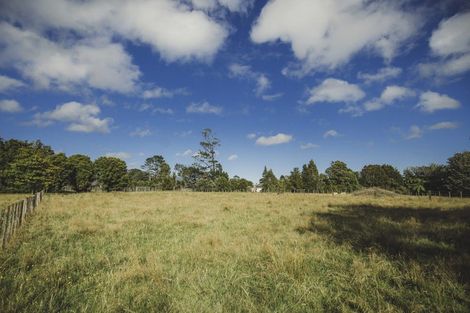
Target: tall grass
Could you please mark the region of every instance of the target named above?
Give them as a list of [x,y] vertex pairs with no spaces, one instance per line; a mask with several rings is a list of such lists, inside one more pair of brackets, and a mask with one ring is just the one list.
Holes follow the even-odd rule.
[[0,312],[404,312],[468,312],[470,308],[469,295],[470,233],[469,200],[407,197],[382,198],[297,194],[202,193],[159,192],[155,193],[129,193],[48,195],[37,212],[18,233],[7,249],[0,253]]

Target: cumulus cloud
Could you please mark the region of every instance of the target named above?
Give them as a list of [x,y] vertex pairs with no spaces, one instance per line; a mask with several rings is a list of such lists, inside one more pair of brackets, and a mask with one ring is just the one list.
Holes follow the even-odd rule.
[[180,1],[166,0],[153,1],[141,0],[91,1],[49,0],[38,0],[34,1],[20,0],[10,2],[3,6],[3,15],[16,22],[39,31],[54,29],[68,30],[86,36],[105,36],[109,38],[116,35],[129,40],[149,45],[163,58],[168,61],[196,59],[206,60],[212,58],[222,45],[229,32],[222,23],[212,18],[205,11],[193,9]]
[[212,105],[207,102],[203,102],[201,103],[192,103],[186,108],[186,112],[189,113],[210,114],[220,115],[222,112],[222,107]]
[[[4,22],[0,23],[0,66],[15,68],[24,79],[31,80],[36,88],[57,88],[68,91],[76,87],[87,87],[124,93],[135,92],[140,75],[138,67],[133,64],[131,56],[124,50],[124,42],[131,42],[150,46],[161,58],[168,62],[197,60],[205,62],[210,61],[222,46],[229,33],[227,24],[219,18],[212,18],[208,12],[190,6],[186,1],[160,0],[156,1],[138,0],[92,1],[51,0],[20,0],[1,2],[0,17]],[[246,6],[247,1],[233,1],[224,1],[224,5],[230,10],[243,10]],[[49,34],[60,34],[53,37]],[[148,95],[152,97],[151,91]]]
[[364,98],[365,94],[359,86],[347,82],[342,80],[331,78],[329,78],[324,80],[321,84],[315,87],[310,90],[310,96],[308,100],[307,99],[307,104],[313,104],[319,102],[356,102],[361,99]]
[[109,152],[104,155],[107,157],[113,157],[118,158],[122,160],[126,160],[131,158],[131,154],[127,152]]
[[421,94],[419,102],[416,106],[422,111],[428,113],[432,113],[439,110],[450,109],[457,109],[461,106],[460,102],[444,94],[440,94],[436,92],[427,91]]
[[13,89],[19,88],[25,86],[25,84],[21,81],[2,75],[0,75],[0,93],[6,92]]
[[285,94],[281,93],[276,93],[274,94],[270,94],[262,95],[261,98],[266,101],[274,101],[280,98]]
[[314,69],[321,68],[333,69],[347,62],[356,54],[365,49],[373,51],[389,62],[397,53],[402,44],[416,33],[420,22],[417,14],[408,13],[393,2],[380,1],[372,2],[368,1],[320,0],[272,0],[266,4],[251,31],[251,38],[253,42],[258,43],[274,42],[278,40],[290,44],[296,58],[302,62],[302,70],[304,74]]
[[1,112],[12,113],[17,113],[22,111],[23,109],[21,105],[15,100],[10,100],[4,99],[6,100],[0,100],[0,110]]
[[409,140],[413,139],[417,139],[422,137],[423,135],[423,131],[420,127],[416,125],[412,125],[409,130],[407,136],[406,134],[405,139]]
[[335,130],[333,129],[326,131],[323,135],[324,138],[333,137],[337,137],[341,135]]
[[357,76],[358,78],[362,80],[366,83],[381,82],[394,78],[398,77],[402,72],[402,69],[397,67],[384,67],[379,70],[375,73],[365,73],[359,72]]
[[429,127],[430,130],[436,130],[449,129],[453,129],[458,128],[459,124],[455,122],[443,121],[445,122],[439,122],[434,124]]
[[140,72],[136,66],[132,64],[131,57],[126,53],[121,45],[102,39],[82,40],[72,43],[57,43],[28,30],[24,30],[6,23],[0,23],[0,66],[7,67],[12,66],[24,77],[31,80],[37,88],[57,88],[63,90],[70,90],[82,86],[127,93],[134,90],[136,82],[140,76]]
[[441,22],[438,27],[433,33],[429,41],[429,45],[432,53],[437,59],[437,61],[428,63],[423,63],[418,66],[419,71],[423,76],[438,77],[442,76],[446,77],[460,75],[465,73],[470,70],[470,32],[467,30],[470,29],[470,12],[457,14]]
[[379,110],[398,101],[400,101],[406,98],[415,96],[415,92],[408,88],[400,86],[392,85],[386,87],[381,94],[379,98],[375,98],[371,100],[364,103],[364,109],[367,111],[374,111]]
[[311,143],[308,143],[300,145],[300,149],[304,150],[309,149],[318,148],[319,146],[319,145]]
[[238,155],[234,154],[233,154],[228,157],[228,161],[234,161],[238,159]]
[[265,95],[265,92],[270,89],[271,85],[271,81],[269,79],[266,74],[252,70],[251,66],[237,63],[232,63],[229,67],[229,75],[230,77],[246,79],[253,81],[256,85],[254,91],[256,95],[264,100],[269,100],[267,101],[274,100],[278,95]]
[[137,128],[129,134],[131,135],[129,136],[135,136],[143,138],[144,137],[150,136],[152,133],[150,129],[146,128],[142,129],[143,128]]
[[256,143],[258,145],[264,146],[268,146],[282,144],[288,143],[293,140],[293,136],[291,135],[286,134],[282,133],[278,133],[277,135],[271,136],[261,136],[257,138]]
[[82,132],[89,133],[94,132],[105,133],[109,133],[110,129],[109,128],[113,120],[109,118],[100,119],[98,116],[100,113],[100,109],[97,105],[91,104],[84,104],[77,102],[69,102],[57,106],[54,110],[41,113],[37,113],[34,115],[33,124],[40,126],[47,126],[55,122],[61,122],[68,123],[67,130],[77,132]]
[[247,133],[247,138],[251,140],[255,139],[257,136],[255,133],[249,133],[248,135]]

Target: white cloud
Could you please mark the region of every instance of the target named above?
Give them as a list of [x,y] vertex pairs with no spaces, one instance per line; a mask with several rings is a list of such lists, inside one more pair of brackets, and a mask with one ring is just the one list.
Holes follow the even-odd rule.
[[470,27],[470,12],[461,14],[457,14],[446,20],[441,21],[437,30],[434,31],[429,41],[429,45],[433,53],[439,56],[447,56],[455,54],[466,53],[470,52],[470,34],[468,30]]
[[300,145],[300,149],[304,150],[309,149],[318,148],[319,146],[319,145],[311,143],[308,143]]
[[210,17],[206,12],[199,10],[194,10],[180,1],[166,0],[153,1],[141,0],[91,1],[47,0],[28,1],[27,0],[11,1],[3,6],[2,15],[7,16],[10,20],[19,22],[27,27],[42,31],[53,29],[67,30],[88,37],[104,36],[108,38],[119,37],[151,46],[163,58],[168,61],[197,59],[204,60],[210,59],[221,47],[229,33],[224,24]]
[[131,154],[127,152],[109,152],[104,155],[107,157],[113,157],[118,158],[122,160],[126,160],[131,158]]
[[219,115],[223,112],[221,107],[212,105],[207,102],[202,102],[204,103],[192,103],[186,108],[186,112],[189,113],[212,114]]
[[4,99],[6,100],[0,100],[0,111],[3,112],[10,113],[14,113],[21,112],[23,109],[21,105],[15,100],[10,100]]
[[459,124],[455,122],[454,122],[444,121],[446,122],[441,122],[434,124],[428,128],[431,130],[436,130],[449,129],[453,129],[458,128]]
[[397,67],[385,67],[380,69],[377,73],[372,74],[359,72],[357,76],[358,78],[362,80],[366,83],[381,82],[386,81],[386,80],[398,77],[402,72],[402,69]]
[[423,134],[423,130],[419,127],[415,125],[412,125],[409,130],[408,134],[404,138],[408,140],[421,138]]
[[176,156],[188,157],[194,155],[194,154],[193,150],[189,149],[185,150],[186,151],[179,153],[181,152],[176,153]]
[[367,111],[374,111],[379,110],[385,107],[385,106],[393,104],[395,102],[402,100],[406,98],[415,96],[415,92],[409,88],[393,85],[386,87],[381,94],[379,98],[375,98],[364,103],[364,109]]
[[[269,79],[266,74],[258,72],[252,70],[250,66],[237,63],[232,63],[229,67],[229,76],[232,77],[247,79],[256,82],[256,87],[254,91],[257,96],[265,100],[265,96],[265,92],[270,89],[271,85],[271,81]],[[269,96],[266,99],[266,100],[270,101]]]
[[323,134],[324,139],[325,138],[332,137],[337,137],[341,135],[335,130],[332,129],[327,131]]
[[436,62],[424,63],[418,65],[418,69],[423,76],[432,77],[443,77],[460,75],[470,70],[470,32],[467,30],[470,29],[470,12],[456,14],[448,19],[441,21],[438,27],[433,33],[429,41],[429,45],[432,52],[438,59]]
[[143,138],[144,137],[150,136],[152,134],[151,130],[146,128],[147,129],[137,128],[132,132],[131,131],[130,136],[135,136]]
[[310,96],[306,103],[311,104],[321,102],[356,102],[361,99],[364,98],[365,94],[357,85],[348,83],[348,82],[342,80],[331,78],[329,78],[324,80],[321,84],[315,87],[310,90]]
[[255,139],[257,135],[254,133],[249,133],[248,135],[247,133],[247,138],[251,140]]
[[414,96],[415,93],[410,89],[409,88],[393,85],[391,86],[387,86],[382,93],[380,97],[380,100],[387,104],[388,104],[404,99],[404,98]]
[[238,155],[234,154],[233,154],[228,157],[228,161],[234,161],[238,159]]
[[256,43],[273,42],[279,40],[285,43],[290,43],[295,56],[303,63],[302,72],[306,73],[313,69],[322,68],[332,69],[349,61],[352,56],[365,49],[372,50],[388,61],[394,57],[402,44],[416,33],[419,22],[419,16],[415,13],[409,13],[397,7],[395,3],[383,1],[378,2],[334,0],[327,1],[319,0],[272,0],[266,4],[251,31],[251,39]]
[[19,88],[25,86],[25,84],[21,81],[2,75],[0,75],[0,93],[5,92],[9,90]]
[[158,87],[152,88],[154,89],[145,90],[141,96],[145,99],[150,99],[167,98],[171,98],[175,96],[176,95],[186,95],[187,93],[186,89],[181,89],[169,90],[165,88],[156,86]]
[[293,140],[293,136],[287,134],[279,133],[279,134],[272,136],[261,136],[256,140],[256,144],[258,145],[267,146],[288,143]]
[[5,23],[0,23],[0,44],[4,46],[0,53],[0,66],[7,67],[11,66],[20,72],[22,76],[33,81],[34,85],[39,88],[57,88],[63,90],[69,90],[83,86],[106,90],[121,92],[130,92],[135,89],[135,84],[140,75],[138,68],[132,64],[130,56],[126,53],[121,45],[101,39],[81,40],[74,43],[56,43],[27,30],[23,30]]
[[55,122],[62,122],[69,123],[67,130],[77,132],[84,132],[89,133],[94,132],[109,133],[109,128],[113,120],[109,118],[100,119],[98,116],[100,113],[100,109],[97,105],[91,104],[82,104],[78,102],[69,102],[57,106],[53,111],[49,111],[42,113],[37,113],[34,115],[33,124],[40,126],[47,126]]
[[435,92],[428,91],[421,94],[419,104],[418,102],[417,106],[422,112],[432,113],[438,110],[449,109],[456,109],[460,107],[460,102],[444,94],[440,94]]

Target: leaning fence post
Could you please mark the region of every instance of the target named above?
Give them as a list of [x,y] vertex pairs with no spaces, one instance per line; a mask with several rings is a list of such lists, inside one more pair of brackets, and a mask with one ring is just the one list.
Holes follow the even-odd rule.
[[1,219],[0,239],[0,242],[2,249],[5,245],[5,240],[7,216],[6,209],[2,209],[0,213]]

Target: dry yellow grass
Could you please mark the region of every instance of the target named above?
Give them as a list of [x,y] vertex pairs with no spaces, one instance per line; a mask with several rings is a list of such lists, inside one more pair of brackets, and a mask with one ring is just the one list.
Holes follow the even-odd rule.
[[470,200],[407,197],[377,198],[343,195],[216,193],[157,192],[153,193],[99,193],[67,195],[47,195],[37,212],[20,231],[6,250],[0,253],[0,312],[11,312],[288,312],[466,312],[470,309],[468,272],[470,262],[469,241]]
[[17,201],[22,200],[32,195],[28,194],[0,194],[0,208],[3,208]]

